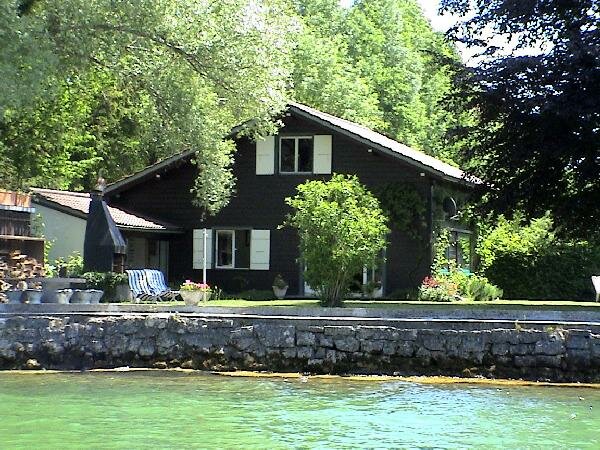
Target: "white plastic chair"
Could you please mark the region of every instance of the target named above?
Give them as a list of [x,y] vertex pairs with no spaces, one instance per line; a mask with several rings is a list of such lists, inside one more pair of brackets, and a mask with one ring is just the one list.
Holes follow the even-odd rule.
[[600,276],[592,276],[591,278],[596,294],[595,301],[598,302],[600,298]]

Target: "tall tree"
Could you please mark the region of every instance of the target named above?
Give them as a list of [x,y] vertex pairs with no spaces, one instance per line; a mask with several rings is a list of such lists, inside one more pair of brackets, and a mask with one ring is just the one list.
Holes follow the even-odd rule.
[[[589,238],[598,235],[600,187],[600,3],[596,0],[518,0],[499,0],[491,2],[472,2],[468,0],[441,0],[442,11],[462,15],[464,19],[450,32],[453,37],[473,47],[481,47],[484,55],[480,65],[458,76],[468,106],[479,114],[479,124],[464,130],[458,137],[469,136],[463,156],[473,172],[486,181],[491,188],[483,197],[485,210],[508,214],[520,208],[530,217],[541,216],[548,210],[552,212],[556,225],[561,226],[563,233]],[[511,40],[515,50],[508,52],[494,45],[499,36]],[[490,40],[490,33],[497,34],[496,39]]]
[[345,12],[336,0],[296,0],[294,5],[300,17],[300,31],[294,55],[293,66],[294,97],[299,101],[321,110],[362,124],[371,128],[382,130],[387,129],[377,96],[373,90],[370,81],[361,75],[348,54],[348,46],[343,32],[344,28]]
[[285,107],[290,76],[291,35],[294,29],[287,7],[280,0],[229,0],[218,2],[203,0],[86,0],[65,0],[58,2],[39,0],[9,0],[0,7],[0,34],[3,44],[0,50],[0,71],[7,86],[0,94],[0,114],[11,116],[13,110],[31,104],[30,99],[57,94],[68,80],[64,74],[81,74],[101,67],[123,91],[133,92],[149,101],[148,108],[157,115],[158,126],[149,128],[146,142],[164,154],[191,149],[198,151],[196,161],[200,170],[195,189],[199,203],[213,213],[226,203],[234,181],[230,170],[234,145],[222,139],[233,126],[252,118],[256,132],[273,131],[272,118]]
[[443,106],[442,101],[451,88],[450,71],[444,60],[459,61],[454,49],[445,42],[441,34],[434,32],[415,0],[359,0],[350,10],[346,23],[346,33],[350,55],[359,73],[369,81],[379,100],[379,105],[387,126],[386,132],[402,142],[446,159],[451,159],[444,138],[446,131],[455,123],[455,116]]

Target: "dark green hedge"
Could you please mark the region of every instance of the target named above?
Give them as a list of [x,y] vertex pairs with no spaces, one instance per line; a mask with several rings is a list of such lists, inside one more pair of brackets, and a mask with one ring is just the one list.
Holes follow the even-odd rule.
[[578,244],[559,244],[544,250],[540,254],[533,256],[515,253],[505,253],[497,255],[492,265],[485,272],[485,276],[493,283],[502,288],[506,299],[580,300],[594,300],[594,291],[591,281],[591,275],[600,275],[600,245]]

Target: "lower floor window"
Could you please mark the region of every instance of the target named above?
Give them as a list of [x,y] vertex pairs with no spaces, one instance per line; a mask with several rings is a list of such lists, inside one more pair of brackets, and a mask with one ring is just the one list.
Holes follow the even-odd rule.
[[216,268],[250,268],[250,244],[251,238],[249,229],[241,230],[216,230]]

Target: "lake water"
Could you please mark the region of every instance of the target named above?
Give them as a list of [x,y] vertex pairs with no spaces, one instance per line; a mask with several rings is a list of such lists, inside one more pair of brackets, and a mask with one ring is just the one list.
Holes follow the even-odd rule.
[[125,372],[66,374],[26,374],[0,372],[0,448],[121,448],[125,449],[144,448],[391,448],[600,448],[600,390],[579,388],[478,386],[474,385],[428,385],[396,381],[354,381],[342,379],[296,379],[232,378],[193,373],[158,372]]

